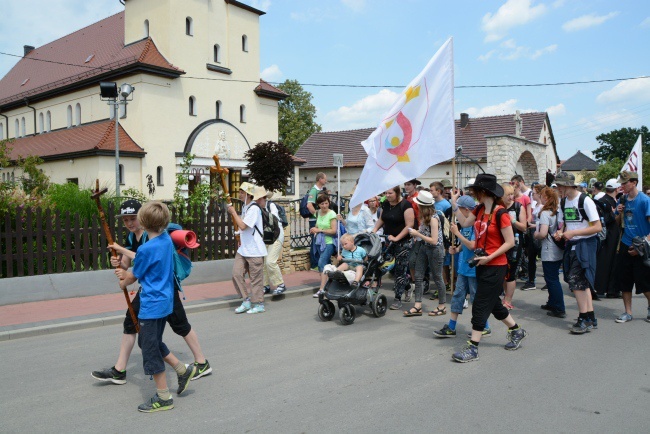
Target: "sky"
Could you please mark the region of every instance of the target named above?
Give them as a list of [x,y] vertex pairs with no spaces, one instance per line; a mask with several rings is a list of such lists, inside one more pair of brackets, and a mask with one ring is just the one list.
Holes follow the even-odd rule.
[[[313,96],[312,103],[317,107],[317,122],[327,131],[375,127],[404,87],[417,75],[446,40],[453,37],[455,86],[519,85],[628,79],[587,84],[525,87],[457,88],[454,95],[456,119],[462,111],[473,117],[512,114],[516,111],[546,111],[549,115],[560,159],[567,159],[579,150],[588,155],[599,145],[595,136],[625,127],[650,126],[650,78],[631,79],[650,75],[650,3],[646,0],[497,0],[483,0],[241,0],[268,13],[260,17],[261,77],[273,83],[291,79],[298,80]],[[21,55],[23,45],[42,45],[122,10],[123,6],[116,0],[0,0],[0,52]],[[9,71],[19,58],[0,54],[0,78]],[[338,87],[315,86],[315,84],[342,85]]]

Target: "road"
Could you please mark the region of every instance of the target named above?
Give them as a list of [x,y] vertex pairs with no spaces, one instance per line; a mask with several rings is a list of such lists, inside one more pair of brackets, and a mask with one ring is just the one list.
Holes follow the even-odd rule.
[[[362,309],[354,325],[342,326],[338,319],[325,323],[317,318],[317,301],[306,296],[267,303],[267,313],[255,315],[236,315],[224,308],[190,315],[214,371],[213,375],[192,382],[185,396],[174,397],[176,408],[155,414],[140,414],[135,408],[154,394],[154,383],[143,374],[140,351],[136,348],[128,365],[128,384],[120,386],[93,381],[89,372],[114,364],[122,328],[113,326],[0,342],[0,382],[4,387],[0,398],[1,432],[209,432],[228,433],[251,432],[291,433],[440,432],[648,432],[647,416],[642,409],[650,396],[647,341],[650,324],[644,321],[646,305],[643,296],[634,296],[634,322],[618,325],[612,320],[621,310],[621,300],[604,300],[595,305],[600,328],[581,337],[568,334],[568,326],[577,315],[574,300],[567,296],[568,319],[549,318],[538,306],[545,302],[545,291],[516,292],[514,318],[530,332],[518,352],[504,351],[506,326],[493,323],[494,334],[480,343],[480,361],[461,365],[450,360],[451,353],[463,345],[465,338],[434,339],[431,332],[446,322],[449,316],[408,318],[390,310],[384,318],[374,318],[368,309]],[[164,340],[182,361],[190,362],[192,356],[182,340],[167,328]],[[469,330],[470,312],[460,317],[458,331]],[[168,370],[170,388],[176,388],[175,375]]]

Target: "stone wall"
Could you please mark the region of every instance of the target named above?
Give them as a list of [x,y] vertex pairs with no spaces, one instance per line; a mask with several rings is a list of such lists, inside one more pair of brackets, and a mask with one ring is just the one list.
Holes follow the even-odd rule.
[[555,168],[545,167],[547,145],[527,140],[523,138],[510,135],[499,135],[495,136],[486,136],[487,144],[487,165],[486,172],[495,174],[499,183],[508,182],[517,173],[523,175],[525,180],[528,185],[533,181],[545,180],[545,174],[547,169],[555,170]]

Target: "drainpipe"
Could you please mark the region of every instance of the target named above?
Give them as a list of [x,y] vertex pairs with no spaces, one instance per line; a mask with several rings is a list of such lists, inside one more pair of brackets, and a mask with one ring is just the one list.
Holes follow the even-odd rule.
[[5,118],[6,132],[5,136],[7,140],[9,137],[8,132],[9,128],[8,123],[8,117],[5,115],[1,113],[0,112],[0,116],[3,116]]
[[35,107],[30,106],[27,98],[24,98],[24,101],[27,107],[32,109],[34,114],[34,136],[36,136],[37,132],[37,124],[36,111]]

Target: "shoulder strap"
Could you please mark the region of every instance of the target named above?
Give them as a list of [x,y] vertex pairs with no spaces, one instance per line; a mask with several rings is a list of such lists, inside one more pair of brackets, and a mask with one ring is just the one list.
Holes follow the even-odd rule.
[[584,203],[587,196],[585,193],[581,193],[579,197],[578,204],[578,208],[580,213],[585,221],[589,222],[589,220],[586,212],[584,208]]
[[[500,230],[502,228],[501,225],[501,218],[507,211],[504,207],[500,207],[496,212],[497,226]],[[518,217],[518,209],[515,205],[515,209],[517,214],[517,219]]]
[[566,197],[562,197],[560,201],[560,205],[562,213],[564,214],[566,199]]

